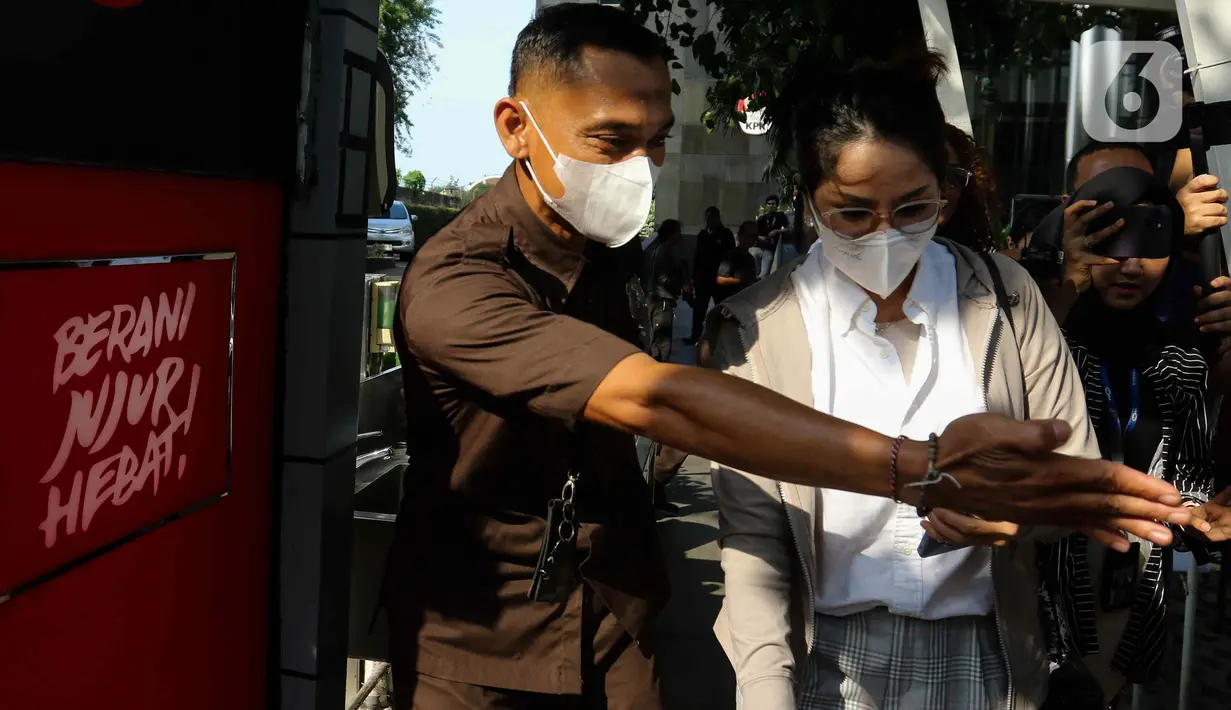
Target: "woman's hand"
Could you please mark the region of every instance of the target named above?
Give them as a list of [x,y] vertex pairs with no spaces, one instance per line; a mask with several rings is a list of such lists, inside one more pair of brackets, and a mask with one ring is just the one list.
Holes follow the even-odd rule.
[[1097,265],[1115,265],[1117,260],[1094,255],[1092,250],[1098,244],[1119,232],[1124,224],[1123,218],[1103,229],[1093,233],[1089,233],[1091,223],[1109,212],[1115,206],[1109,202],[1099,205],[1094,200],[1085,200],[1072,203],[1064,211],[1062,245],[1064,257],[1065,280],[1073,283],[1079,294],[1085,291],[1091,286],[1091,267]]
[[1220,543],[1231,539],[1231,507],[1227,507],[1231,500],[1231,486],[1220,493],[1207,503],[1193,508],[1193,518],[1210,526],[1208,531],[1197,529],[1190,531],[1207,543]]
[[975,545],[982,545],[998,547],[1003,546],[1021,534],[1021,527],[1015,523],[986,521],[949,510],[939,509],[931,511],[921,525],[929,536],[938,541],[966,546]]

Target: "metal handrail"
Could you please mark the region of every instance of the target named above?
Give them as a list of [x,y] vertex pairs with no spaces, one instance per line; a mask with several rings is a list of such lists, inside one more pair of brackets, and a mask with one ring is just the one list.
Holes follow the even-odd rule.
[[381,662],[376,664],[355,697],[350,700],[347,705],[346,710],[358,710],[380,681],[388,672],[390,668],[390,663],[386,662]]

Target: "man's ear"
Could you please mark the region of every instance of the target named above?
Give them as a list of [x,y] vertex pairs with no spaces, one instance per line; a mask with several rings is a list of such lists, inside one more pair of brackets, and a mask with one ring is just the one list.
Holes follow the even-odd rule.
[[528,125],[522,116],[520,104],[509,96],[498,101],[494,109],[494,122],[500,140],[508,155],[515,160],[523,160],[529,158],[529,149],[525,135]]

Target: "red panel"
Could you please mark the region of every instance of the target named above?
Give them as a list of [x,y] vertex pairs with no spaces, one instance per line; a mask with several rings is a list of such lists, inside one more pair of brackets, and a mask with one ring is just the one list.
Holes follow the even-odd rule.
[[229,351],[233,261],[229,259],[173,263],[38,269],[0,272],[0,333],[23,333],[23,347],[0,349],[0,389],[13,401],[35,404],[0,431],[0,451],[9,451],[0,488],[0,594],[97,552],[152,525],[224,495],[228,489],[229,419]]
[[[257,710],[265,705],[274,368],[282,197],[275,187],[259,183],[192,178],[178,175],[0,163],[0,261],[54,260],[232,251],[237,253],[233,423],[230,493],[223,499],[116,548],[0,605],[0,689],[0,708],[39,707],[52,696],[59,707],[104,709]],[[97,547],[179,506],[211,495],[226,475],[217,446],[225,412],[225,340],[231,262],[201,262],[0,272],[0,380],[4,385],[7,428],[0,439],[0,538],[15,546],[0,553],[0,586]],[[191,429],[175,433],[173,467],[154,496],[150,482],[121,506],[106,497],[88,528],[67,536],[62,521],[55,546],[25,530],[46,518],[49,483],[39,483],[59,448],[74,389],[99,391],[105,373],[144,373],[171,356],[182,357],[188,367],[167,399],[177,414],[187,405],[193,363],[202,366]],[[182,340],[165,341],[128,363],[104,362],[52,392],[57,346],[54,333],[72,315],[96,314],[119,303],[139,306],[141,298],[184,289],[185,280],[195,283],[195,302]],[[128,445],[144,454],[147,433],[167,429],[166,411],[159,427],[148,417],[131,426],[123,416],[110,443],[93,454],[76,445],[54,482],[66,490],[73,474]],[[179,454],[188,454],[184,476],[178,477]]]

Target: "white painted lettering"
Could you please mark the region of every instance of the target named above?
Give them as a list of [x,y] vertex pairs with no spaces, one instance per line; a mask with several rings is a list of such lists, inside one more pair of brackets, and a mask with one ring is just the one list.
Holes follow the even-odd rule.
[[[159,346],[184,339],[195,298],[195,283],[189,282],[186,288],[176,288],[173,297],[165,291],[153,298],[144,296],[138,304],[118,304],[98,314],[69,318],[55,333],[57,349],[52,386],[53,394],[76,377],[82,381],[69,391],[69,413],[58,450],[40,482],[49,485],[47,514],[40,526],[48,549],[60,539],[61,524],[66,537],[88,529],[109,504],[118,508],[149,487],[156,497],[163,478],[183,479],[189,463],[189,456],[175,453],[175,435],[187,432],[191,426],[202,366],[171,354],[150,362],[150,356]],[[54,482],[76,451],[92,457],[104,455],[76,472],[67,496]],[[128,444],[112,445],[118,433],[145,429],[145,448],[141,456]],[[100,379],[89,380],[99,362],[122,362],[125,369],[109,369]],[[186,372],[191,374],[186,388],[181,384]],[[131,441],[131,432],[121,438]]]
[[73,484],[68,501],[62,505],[60,489],[55,485],[51,485],[48,501],[48,512],[44,522],[40,524],[40,529],[44,532],[46,549],[54,546],[57,540],[57,531],[59,523],[62,519],[65,524],[65,533],[70,536],[76,532],[78,514],[80,507],[81,492],[83,479],[83,473],[79,470],[74,477]]

